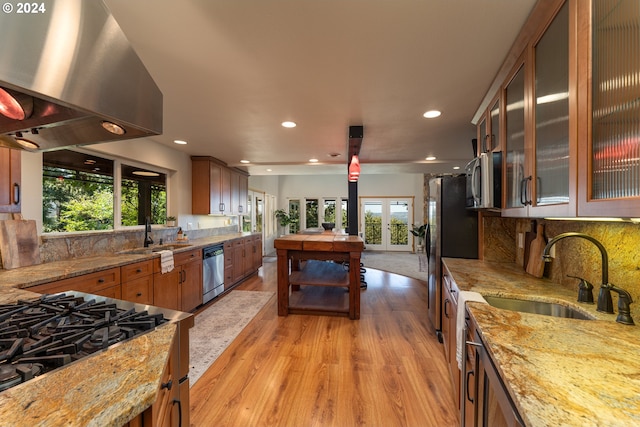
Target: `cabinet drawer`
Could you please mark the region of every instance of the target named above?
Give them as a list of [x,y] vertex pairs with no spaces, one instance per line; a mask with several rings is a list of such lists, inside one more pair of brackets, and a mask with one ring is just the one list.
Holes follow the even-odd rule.
[[121,290],[121,285],[119,284],[114,286],[113,286],[103,289],[97,290],[93,292],[96,295],[104,296],[105,297],[115,299],[122,299]]
[[226,285],[230,285],[234,282],[233,267],[229,267],[231,268],[225,268],[224,271],[224,284]]
[[121,278],[122,282],[126,282],[140,278],[149,275],[153,273],[153,264],[152,260],[148,260],[127,265],[121,267]]
[[123,283],[121,292],[122,294],[122,299],[136,303],[153,305],[153,275],[147,275],[149,276],[139,278],[134,280]]
[[103,295],[100,291],[113,287],[120,284],[120,267],[110,269],[53,282],[28,288],[30,291],[42,293],[54,293],[72,290],[93,294]]
[[[185,251],[187,252],[174,253],[174,266],[178,267],[179,266],[192,261],[202,260],[202,249],[195,249],[197,250]],[[153,273],[161,273],[161,266],[160,257],[153,258]]]
[[176,265],[181,265],[190,262],[200,260],[202,259],[202,250],[200,249],[190,251],[178,253],[174,254],[174,261]]

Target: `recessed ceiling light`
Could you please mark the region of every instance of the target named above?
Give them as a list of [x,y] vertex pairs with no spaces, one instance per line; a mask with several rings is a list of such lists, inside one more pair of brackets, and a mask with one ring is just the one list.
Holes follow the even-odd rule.
[[426,112],[422,115],[426,118],[435,118],[440,116],[441,114],[441,112],[437,110],[431,110]]
[[318,161],[318,159],[316,158],[313,158],[309,159],[309,162],[312,163],[317,163]]
[[113,134],[118,135],[124,135],[126,132],[124,128],[117,124],[109,121],[102,121],[101,125],[104,129]]
[[186,145],[187,143],[186,141],[182,140],[174,140],[174,143],[177,144],[182,145]]
[[272,172],[272,169],[266,169],[267,172]]
[[243,159],[239,161],[241,162],[239,163],[247,164],[251,162],[248,160]]
[[297,126],[298,125],[294,122],[290,121],[285,121],[280,124],[284,127],[289,128],[293,128]]
[[436,160],[436,157],[434,156],[429,156],[425,158],[425,160],[430,161]]
[[461,168],[458,166],[454,166],[453,168],[454,170],[458,170]]

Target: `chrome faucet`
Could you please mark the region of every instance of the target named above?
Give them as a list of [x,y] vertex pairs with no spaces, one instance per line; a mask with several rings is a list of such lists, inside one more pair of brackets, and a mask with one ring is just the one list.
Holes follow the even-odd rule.
[[144,243],[144,247],[150,247],[148,246],[154,243],[154,242],[150,235],[151,229],[150,218],[146,216],[145,223],[145,230]]
[[557,235],[548,242],[543,251],[543,258],[545,262],[551,262],[551,256],[549,255],[550,249],[556,242],[562,239],[570,237],[579,237],[590,241],[596,245],[601,252],[602,262],[602,280],[597,305],[597,311],[609,313],[613,313],[613,306],[608,279],[608,256],[605,248],[598,240],[586,234],[574,232],[568,232]]
[[582,233],[572,232],[568,232],[557,235],[548,242],[543,251],[543,258],[546,263],[552,259],[549,253],[552,246],[557,242],[562,239],[570,237],[580,237],[594,243],[601,253],[602,261],[602,279],[597,304],[597,311],[609,313],[614,313],[611,292],[613,291],[619,294],[618,305],[619,314],[616,321],[620,323],[633,325],[634,323],[630,315],[630,310],[629,305],[632,301],[630,294],[626,291],[608,282],[608,256],[605,248],[599,241],[591,236]]

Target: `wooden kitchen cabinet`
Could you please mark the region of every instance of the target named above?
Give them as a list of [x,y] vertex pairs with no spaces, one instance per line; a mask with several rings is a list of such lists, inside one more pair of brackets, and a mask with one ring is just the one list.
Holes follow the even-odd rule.
[[202,304],[202,249],[196,249],[191,251],[174,253],[174,269],[167,273],[161,273],[160,258],[153,258],[153,287],[154,305],[180,311],[189,312]]
[[258,234],[241,238],[225,242],[224,246],[225,268],[225,290],[239,282],[243,279],[257,271],[262,264],[262,236]]
[[223,246],[224,252],[224,284],[225,290],[232,286],[234,283],[234,277],[233,270],[234,262],[233,245],[233,241],[225,241]]
[[457,343],[456,338],[457,316],[458,305],[457,307],[458,288],[450,274],[446,271],[446,266],[443,266],[443,281],[442,304],[443,310],[442,333],[445,358],[447,362],[451,379],[454,386],[454,398],[456,403],[460,408],[460,388],[461,384],[460,371],[457,362],[456,351]]
[[471,344],[467,345],[467,358],[465,366],[464,378],[468,379],[465,399],[462,425],[466,427],[523,427],[524,423],[508,392],[500,375],[485,346],[478,328],[467,311],[466,317],[468,330],[467,339]]
[[238,169],[230,168],[223,162],[212,157],[192,156],[192,214],[222,214],[235,215],[245,213],[248,188],[248,174]]
[[248,175],[241,171],[235,169],[230,171],[231,187],[231,193],[230,214],[248,214],[247,210],[248,180]]
[[52,294],[72,290],[112,298],[121,299],[121,271],[119,267],[109,269],[52,282],[27,288],[31,291],[43,294]]
[[247,242],[245,238],[241,238],[233,241],[232,251],[233,263],[233,283],[240,281],[245,275],[246,269],[245,265],[246,251],[247,250],[246,245]]
[[19,150],[0,147],[0,213],[17,213],[21,212],[21,154]]
[[549,8],[549,15],[546,22],[532,36],[530,42],[511,73],[502,91],[506,106],[504,117],[504,150],[505,154],[503,179],[505,191],[504,216],[523,217],[558,216],[576,216],[576,200],[575,196],[577,165],[577,134],[574,127],[570,127],[570,121],[576,117],[576,75],[575,62],[571,59],[575,52],[575,27],[570,27],[569,2],[558,1],[553,8]]
[[154,301],[153,290],[153,260],[147,260],[127,265],[121,267],[121,277],[122,281],[121,290],[122,299],[128,301],[136,303],[153,305]]
[[262,235],[253,235],[252,248],[252,264],[250,273],[257,271],[262,265],[263,252],[262,249]]
[[579,82],[582,95],[579,99],[578,118],[579,163],[578,216],[640,217],[640,146],[638,142],[640,135],[640,80],[628,76],[637,76],[640,58],[637,29],[640,24],[639,4],[635,1],[606,2],[594,0],[577,3],[578,26],[581,30],[579,41],[579,51],[586,53],[578,58]]
[[512,217],[640,217],[640,167],[636,140],[640,132],[640,104],[634,101],[640,97],[640,82],[631,79],[622,84],[613,84],[619,76],[632,75],[637,71],[637,35],[633,30],[640,22],[637,2],[630,1],[609,3],[599,1],[551,0],[535,7],[513,46],[474,119],[478,126],[479,143],[485,135],[490,135],[487,108],[497,96],[504,99],[500,128],[500,145],[504,157],[502,182],[504,190],[502,215]]

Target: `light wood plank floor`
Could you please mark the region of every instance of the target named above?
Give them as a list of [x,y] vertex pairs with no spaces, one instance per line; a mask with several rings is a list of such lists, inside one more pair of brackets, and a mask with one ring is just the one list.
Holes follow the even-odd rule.
[[[278,317],[275,295],[211,367],[191,389],[191,426],[210,426],[296,426],[362,426],[391,427],[395,426],[438,427],[459,425],[450,381],[442,349],[427,318],[426,283],[409,278],[369,269],[367,273],[368,288],[361,293],[361,320],[353,321],[345,317],[298,315]],[[246,281],[237,289],[252,290],[276,290],[276,263],[267,257],[259,274]]]

